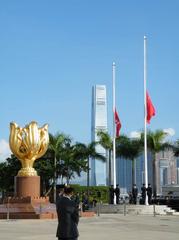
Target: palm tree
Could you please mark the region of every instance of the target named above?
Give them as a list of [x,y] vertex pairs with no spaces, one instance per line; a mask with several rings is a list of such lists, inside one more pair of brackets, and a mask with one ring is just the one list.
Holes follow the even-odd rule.
[[[152,169],[153,175],[153,192],[155,198],[156,196],[156,177],[156,153],[157,153],[170,147],[172,145],[165,142],[164,141],[164,140],[168,134],[162,130],[156,130],[155,132],[149,131],[148,130],[147,137],[147,145],[149,150],[152,154],[152,165],[153,171]],[[144,141],[144,133],[141,134],[141,138],[142,144]]]
[[109,134],[106,132],[100,130],[100,131],[97,132],[97,135],[99,139],[98,143],[106,150],[107,154],[109,173],[108,180],[108,185],[110,186],[112,184],[111,181],[111,162],[113,147],[113,142]]
[[50,193],[52,189],[52,185],[50,184],[50,180],[54,178],[54,157],[53,152],[49,149],[48,148],[46,152],[40,159],[39,157],[38,161],[35,161],[34,166],[40,176],[41,192],[42,196],[46,196]]
[[141,152],[142,152],[142,148],[140,139],[133,139],[128,137],[124,135],[122,135],[117,139],[116,144],[116,155],[120,157],[122,157],[127,160],[128,159],[132,161],[132,187],[135,183],[136,185],[135,172],[135,159],[140,156]]
[[[132,160],[132,183],[133,185],[135,181],[134,166],[135,160],[140,154],[142,150],[140,140],[136,139],[131,139],[124,135],[120,135],[117,139],[116,137],[116,156],[119,157],[123,157],[124,159],[128,159]],[[111,159],[113,148],[113,142],[109,134],[108,133],[103,131],[99,131],[97,134],[97,135],[99,138],[99,142],[107,151],[108,160],[109,164],[109,185],[111,185]]]
[[57,171],[57,160],[60,161],[61,153],[64,147],[64,145],[68,143],[69,142],[71,142],[71,138],[68,136],[62,133],[58,133],[54,135],[50,134],[49,135],[49,150],[52,152],[54,161],[54,178],[53,182],[54,194],[54,201],[56,201],[56,187]]
[[90,170],[89,165],[90,158],[93,159],[98,159],[102,161],[104,161],[107,159],[104,157],[105,156],[101,154],[96,151],[96,145],[99,143],[95,142],[92,142],[88,144],[78,143],[76,144],[76,148],[77,147],[82,159],[87,159],[87,186],[89,190],[89,174]]
[[84,159],[83,153],[79,147],[79,144],[74,144],[73,146],[69,140],[64,146],[61,153],[61,158],[63,161],[61,165],[58,167],[62,168],[62,176],[67,178],[67,184],[69,184],[70,179],[75,176],[76,173],[79,177],[82,171],[86,171],[87,169],[87,163],[86,159]]

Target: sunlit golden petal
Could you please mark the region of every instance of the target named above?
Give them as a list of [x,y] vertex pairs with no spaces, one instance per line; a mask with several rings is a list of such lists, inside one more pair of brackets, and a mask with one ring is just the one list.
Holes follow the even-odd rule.
[[19,151],[20,145],[21,147],[22,138],[21,138],[19,133],[20,131],[20,130],[19,126],[15,123],[11,122],[13,123],[10,123],[10,132],[9,143],[11,151],[16,155],[17,155],[18,158],[20,158]]
[[26,134],[25,138],[27,138],[28,147],[30,152],[28,153],[30,154],[35,153],[40,147],[40,139],[37,123],[33,121],[33,122],[30,123],[26,128]]
[[39,158],[44,155],[47,150],[49,141],[48,126],[48,124],[46,124],[41,128],[39,128],[39,132],[41,141],[40,148],[38,153],[37,158]]

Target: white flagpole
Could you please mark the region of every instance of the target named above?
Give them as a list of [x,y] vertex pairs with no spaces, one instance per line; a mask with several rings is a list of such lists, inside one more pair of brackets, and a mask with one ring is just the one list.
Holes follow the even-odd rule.
[[[113,89],[113,186],[115,190],[116,187],[116,133],[115,116],[115,69],[116,67],[115,62],[113,62],[112,67],[112,73]],[[114,193],[114,204],[116,204],[116,197]]]
[[[145,161],[144,163],[145,183],[146,189],[148,186],[148,169],[147,152],[147,108],[146,93],[147,87],[146,89],[147,75],[147,39],[145,35],[144,37],[144,157]],[[147,193],[146,191],[145,205],[148,205],[148,198]]]

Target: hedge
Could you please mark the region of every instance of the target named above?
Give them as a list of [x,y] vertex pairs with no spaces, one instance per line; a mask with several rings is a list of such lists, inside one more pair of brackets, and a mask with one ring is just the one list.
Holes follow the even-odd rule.
[[94,201],[92,200],[101,201],[104,203],[108,203],[109,201],[109,187],[105,186],[88,186],[90,187],[77,185],[75,184],[76,185],[71,184],[70,187],[71,185],[74,189],[76,194],[78,192],[80,196],[80,200],[82,201],[82,197],[83,193],[84,193],[88,194],[89,198],[89,202],[91,203]]

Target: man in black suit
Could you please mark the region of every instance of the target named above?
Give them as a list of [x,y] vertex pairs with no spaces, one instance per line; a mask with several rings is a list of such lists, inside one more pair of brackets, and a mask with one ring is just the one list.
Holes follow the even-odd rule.
[[132,192],[133,204],[136,204],[137,203],[138,189],[136,185],[137,184],[133,184]]
[[145,204],[146,194],[146,188],[144,183],[141,188],[141,192],[142,202],[140,203]]
[[146,189],[148,197],[148,203],[151,204],[152,200],[151,202],[152,198],[152,188],[150,182],[148,185],[148,188]]
[[120,191],[119,184],[117,184],[115,189],[114,192],[115,190],[116,200],[116,204],[119,204]]
[[79,235],[77,226],[78,224],[79,219],[79,215],[78,208],[76,204],[71,198],[73,194],[73,188],[69,187],[65,187],[64,190],[63,196],[57,199],[56,208],[57,208],[58,222],[57,234],[56,235],[58,238],[58,240],[77,240]]

